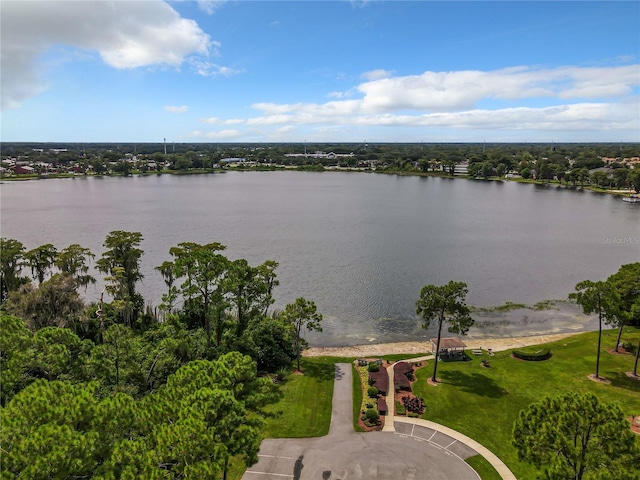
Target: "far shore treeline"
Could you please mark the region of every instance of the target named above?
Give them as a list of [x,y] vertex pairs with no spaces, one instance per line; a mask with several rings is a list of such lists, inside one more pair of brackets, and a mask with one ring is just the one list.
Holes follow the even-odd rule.
[[211,173],[228,169],[253,170],[273,170],[289,168],[317,171],[332,169],[360,170],[372,172],[420,175],[458,176],[479,179],[509,179],[518,181],[551,183],[600,189],[640,189],[640,144],[634,143],[534,143],[368,143],[277,143],[273,144],[175,143],[0,143],[3,179],[50,178],[81,175],[106,175]]

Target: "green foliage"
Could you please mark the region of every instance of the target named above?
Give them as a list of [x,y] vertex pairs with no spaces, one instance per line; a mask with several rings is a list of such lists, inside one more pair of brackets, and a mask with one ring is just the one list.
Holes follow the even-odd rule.
[[123,323],[130,325],[137,317],[138,313],[142,310],[143,300],[136,290],[136,283],[144,278],[140,270],[140,259],[143,253],[138,247],[143,239],[141,232],[112,231],[107,236],[103,245],[107,249],[96,263],[96,269],[108,275],[105,278],[107,291],[111,294],[120,311]]
[[33,340],[31,331],[26,327],[22,319],[0,312],[0,379],[2,383],[2,387],[0,390],[0,404],[4,405],[19,391],[27,385],[31,381],[27,372],[29,363],[31,359]]
[[377,410],[375,409],[370,409],[366,410],[365,415],[366,421],[370,422],[371,423],[377,422],[379,418],[379,414]]
[[549,348],[539,348],[534,350],[513,350],[512,353],[515,357],[523,360],[532,361],[540,361],[549,359],[551,356],[551,352]]
[[39,284],[42,284],[48,271],[50,271],[54,264],[57,257],[57,250],[53,244],[45,244],[28,251],[24,254],[25,264],[30,268],[33,278],[37,280]]
[[29,364],[29,371],[32,376],[49,380],[71,380],[77,382],[84,381],[84,366],[92,345],[90,341],[83,341],[68,328],[46,327],[37,331],[33,337],[33,352]]
[[251,323],[246,334],[249,340],[248,350],[244,352],[248,354],[256,360],[259,371],[274,372],[289,367],[296,356],[293,339],[295,334],[293,326],[285,322],[277,316],[270,316]]
[[100,447],[99,434],[92,427],[98,402],[94,395],[94,387],[80,384],[76,385],[66,382],[38,380],[27,387],[14,397],[1,413],[3,427],[1,433],[3,452],[2,470],[4,478],[26,478],[35,479],[64,478],[76,476],[90,476],[98,466],[99,459],[95,456]]
[[86,288],[90,284],[95,284],[96,281],[94,277],[88,274],[88,262],[95,257],[88,248],[84,248],[78,244],[72,244],[59,252],[55,260],[55,266],[63,273],[71,275],[76,281],[78,285]]
[[323,316],[317,313],[315,302],[302,298],[298,298],[293,304],[288,304],[282,312],[281,317],[285,323],[292,325],[295,330],[294,346],[297,357],[297,367],[300,371],[300,359],[302,351],[306,346],[306,342],[302,336],[302,328],[304,327],[308,330],[322,331],[321,323]]
[[600,402],[594,394],[567,393],[556,397],[547,397],[522,412],[515,424],[513,442],[520,458],[545,469],[545,479],[561,479],[604,478],[617,479],[626,470],[638,465],[640,458],[640,451],[619,404]]
[[607,282],[616,293],[616,309],[611,319],[613,324],[621,328],[628,325],[640,326],[640,262],[622,265],[616,273],[607,278]]
[[83,319],[85,306],[76,289],[77,285],[70,275],[57,274],[35,287],[31,284],[25,284],[16,291],[10,292],[6,305],[7,311],[12,314],[21,317],[33,331],[49,326],[77,328]]
[[17,290],[23,284],[29,282],[26,277],[21,276],[21,270],[24,260],[25,249],[22,243],[14,239],[10,239],[2,237],[0,240],[0,303],[6,300],[8,293]]
[[405,415],[406,413],[406,409],[403,403],[399,401],[396,401],[395,404],[395,413],[398,415]]
[[[465,335],[474,323],[473,319],[470,315],[470,311],[465,302],[466,295],[468,291],[466,283],[451,281],[447,284],[442,286],[427,285],[421,289],[420,297],[416,302],[416,314],[422,318],[423,322],[422,327],[427,330],[434,319],[438,322],[437,348],[439,351],[442,327],[446,321],[450,324],[448,332]],[[438,354],[435,357],[432,381],[436,383],[437,379]]]
[[95,379],[107,391],[124,391],[135,396],[144,389],[145,375],[140,361],[141,343],[139,337],[135,336],[131,329],[120,324],[116,324],[109,327],[104,333],[102,344],[96,345],[92,350],[87,363],[87,371],[91,378]]
[[380,368],[378,364],[374,362],[370,362],[367,367],[367,370],[370,372],[378,372]]
[[97,383],[88,384],[38,380],[22,390],[0,412],[3,427],[0,436],[3,449],[2,478],[175,478],[200,478],[217,480],[227,469],[232,455],[249,465],[257,460],[262,408],[277,398],[275,388],[269,379],[256,377],[255,363],[248,357],[233,352],[215,361],[190,362],[168,378],[166,386],[138,401],[123,392],[101,397]]
[[[167,298],[171,298],[173,281],[184,278],[183,282],[180,286],[180,292],[184,299],[189,299],[191,309],[195,308],[193,302],[198,302],[201,319],[200,325],[205,328],[209,339],[211,332],[210,324],[212,317],[219,319],[217,313],[225,308],[222,301],[224,293],[221,284],[228,267],[228,259],[217,252],[227,248],[219,243],[213,243],[202,245],[190,242],[184,242],[170,249],[170,253],[174,258],[173,263],[167,262],[155,268],[161,272],[170,290]],[[217,328],[217,344],[220,344],[222,331]],[[216,312],[212,312],[215,308]]]
[[370,398],[377,398],[379,392],[377,388],[372,386],[367,389],[367,393]]
[[596,359],[595,377],[599,378],[599,371],[602,328],[602,323],[613,323],[615,318],[620,315],[619,310],[620,298],[618,293],[613,287],[612,283],[603,281],[595,282],[587,280],[577,284],[575,288],[576,292],[569,295],[569,298],[574,300],[581,306],[585,314],[597,313],[599,321],[599,332]]

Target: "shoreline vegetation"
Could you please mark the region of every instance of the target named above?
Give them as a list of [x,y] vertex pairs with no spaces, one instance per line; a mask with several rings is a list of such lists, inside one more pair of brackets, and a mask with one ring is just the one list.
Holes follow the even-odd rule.
[[163,175],[205,175],[225,173],[229,171],[249,172],[258,171],[264,172],[269,171],[341,172],[385,174],[389,175],[443,178],[493,182],[511,182],[570,189],[578,189],[589,190],[593,192],[625,197],[637,192],[630,188],[623,189],[619,188],[606,188],[595,185],[573,185],[563,184],[557,180],[530,179],[520,178],[507,178],[495,176],[484,178],[475,177],[470,175],[452,175],[439,171],[422,172],[416,171],[386,170],[377,170],[368,168],[346,167],[327,168],[319,165],[303,166],[275,166],[237,167],[229,169],[217,168],[181,170],[164,170],[149,172],[133,172],[127,176],[121,173],[107,173],[101,174],[89,173],[77,174],[71,173],[37,174],[16,175],[10,176],[0,174],[0,183],[7,182],[69,178],[106,177],[156,176]]

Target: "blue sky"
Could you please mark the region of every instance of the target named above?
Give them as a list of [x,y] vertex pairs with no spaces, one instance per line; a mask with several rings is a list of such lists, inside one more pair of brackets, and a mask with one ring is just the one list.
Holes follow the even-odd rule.
[[522,142],[640,141],[640,2],[462,1],[200,1],[64,1],[2,0],[1,136],[3,141],[113,142],[255,142]]

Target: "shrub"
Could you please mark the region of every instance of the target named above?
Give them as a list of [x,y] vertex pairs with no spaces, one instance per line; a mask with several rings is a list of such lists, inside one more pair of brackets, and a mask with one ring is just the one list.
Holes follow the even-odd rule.
[[373,422],[377,422],[378,418],[379,420],[379,415],[376,409],[368,409],[365,414],[366,420],[373,423]]
[[286,379],[288,372],[286,369],[279,369],[276,373],[276,379],[278,382],[282,382]]
[[376,398],[377,397],[379,392],[377,388],[375,387],[369,387],[367,391],[368,396],[372,398]]
[[414,412],[409,412],[408,415],[409,417],[414,418],[418,418],[419,416],[419,414]]
[[369,409],[373,408],[374,405],[371,403],[367,403],[366,405],[367,409]]
[[406,409],[404,405],[399,401],[396,401],[395,406],[396,404],[396,414],[399,415],[405,415],[406,413]]
[[413,413],[421,414],[424,412],[425,408],[424,400],[419,397],[415,397],[404,396],[402,399],[402,403],[406,410],[410,412],[415,412]]
[[368,367],[367,367],[369,372],[378,372],[379,370],[379,365],[375,363],[371,362],[373,363],[369,363]]
[[371,387],[372,386],[376,383],[376,379],[373,377],[369,377],[368,379],[368,383]]
[[551,357],[551,353],[549,348],[543,348],[535,351],[531,350],[513,350],[512,355],[519,359],[530,361],[538,361],[545,360]]

